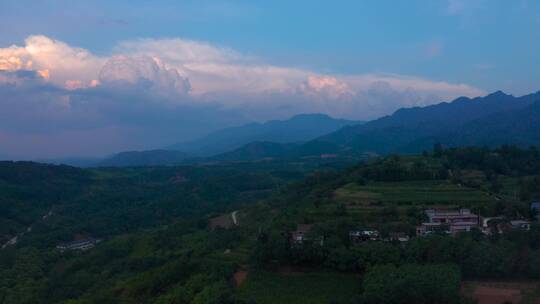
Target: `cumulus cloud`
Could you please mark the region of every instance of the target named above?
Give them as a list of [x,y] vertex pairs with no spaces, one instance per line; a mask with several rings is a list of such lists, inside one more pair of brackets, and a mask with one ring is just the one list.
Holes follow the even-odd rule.
[[[69,134],[70,138],[79,131],[81,138],[91,136],[91,130],[110,130],[117,137],[119,133],[145,143],[150,148],[186,139],[217,128],[258,120],[285,118],[295,114],[319,112],[354,119],[371,119],[388,114],[403,106],[419,106],[452,99],[461,96],[479,96],[482,91],[469,85],[435,81],[418,77],[390,74],[329,75],[301,68],[269,65],[259,58],[242,54],[229,48],[183,39],[143,39],[118,43],[109,56],[98,56],[89,51],[43,36],[30,36],[22,47],[15,45],[0,49],[0,129],[6,138],[7,134],[21,133],[21,138],[33,138],[39,134]],[[109,140],[96,135],[92,142],[106,152],[119,147],[107,144]],[[13,148],[0,141],[0,150]],[[125,148],[139,147],[132,140]],[[67,138],[59,135],[55,139]]]
[[178,70],[165,67],[159,58],[156,57],[152,58],[148,56],[139,56],[135,57],[122,55],[120,56],[115,56],[108,60],[102,68],[99,74],[99,83],[107,85],[138,85],[144,82],[149,82],[155,94],[161,95],[171,92],[174,98],[177,95],[184,95],[188,93],[191,87],[188,79],[180,76]]
[[25,41],[25,46],[11,46],[7,48],[0,48],[0,70],[6,70],[10,71],[21,70],[30,70],[39,71],[46,78],[56,85],[63,86],[68,82],[78,81],[82,83],[91,83],[106,60],[94,55],[87,50],[80,48],[70,46],[63,42],[43,36],[30,36]]

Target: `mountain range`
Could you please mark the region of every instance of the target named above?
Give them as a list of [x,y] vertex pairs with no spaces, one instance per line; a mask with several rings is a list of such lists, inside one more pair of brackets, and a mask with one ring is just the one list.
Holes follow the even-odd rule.
[[[252,123],[240,126],[223,129],[209,134],[196,140],[174,144],[164,149],[145,151],[134,151],[122,152],[95,163],[94,166],[109,166],[113,167],[136,166],[144,166],[174,164],[203,160],[254,159],[267,154],[277,157],[285,155],[287,151],[297,143],[305,142],[341,128],[348,125],[357,125],[363,122],[341,119],[336,119],[324,114],[300,114],[286,120],[274,120],[263,123]],[[247,144],[244,155],[232,154],[228,156],[228,152],[242,147]],[[258,142],[264,142],[268,143],[265,147],[249,151],[250,145],[256,147]],[[271,146],[275,146],[278,150],[271,152]]]
[[276,120],[263,123],[254,123],[213,132],[197,140],[175,144],[162,150],[122,152],[99,162],[96,166],[138,166],[176,164],[186,162],[236,160],[252,160],[264,158],[292,158],[333,154],[345,156],[365,154],[416,153],[431,149],[436,142],[448,147],[467,146],[486,146],[493,147],[505,144],[513,144],[521,146],[540,145],[540,91],[532,94],[517,97],[498,91],[486,96],[473,98],[461,97],[449,102],[444,102],[424,107],[403,108],[390,115],[364,123],[356,121],[337,119],[321,114],[308,114],[298,115],[286,120]]
[[[338,151],[345,149],[350,149],[363,152],[370,151],[381,154],[396,153],[417,153],[432,147],[434,143],[440,143],[447,146],[481,145],[494,146],[502,144],[533,145],[540,144],[537,131],[540,124],[540,116],[536,115],[540,99],[540,92],[519,97],[515,97],[498,91],[483,97],[471,98],[461,97],[449,103],[442,103],[425,107],[418,107],[398,110],[393,115],[384,117],[359,126],[346,127],[315,139],[316,141],[329,143],[339,147]],[[526,117],[527,127],[522,125]]]
[[324,114],[300,114],[286,120],[274,120],[263,123],[253,123],[240,126],[223,129],[209,134],[201,138],[191,141],[178,143],[165,148],[168,150],[176,150],[202,157],[207,157],[216,155],[236,149],[253,142],[265,142],[284,143],[303,142],[311,140],[349,125],[358,125],[363,122],[341,119],[336,119]]
[[436,142],[448,147],[465,146],[488,146],[493,147],[505,144],[513,144],[521,146],[540,145],[540,92],[518,97],[498,91],[483,97],[472,98],[461,97],[451,102],[445,102],[424,107],[403,108],[390,115],[360,125],[346,126],[338,130],[304,143],[292,145],[281,145],[264,142],[255,142],[217,157],[229,160],[241,160],[247,157],[251,159],[269,157],[304,157],[331,153],[345,155],[367,153],[385,154],[394,153],[418,153],[432,148]]

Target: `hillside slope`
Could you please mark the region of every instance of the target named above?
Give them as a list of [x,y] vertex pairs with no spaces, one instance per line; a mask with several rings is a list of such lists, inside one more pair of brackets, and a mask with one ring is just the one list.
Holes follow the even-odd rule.
[[320,137],[305,145],[325,144],[333,144],[338,152],[348,149],[364,152],[371,151],[384,154],[391,153],[415,153],[431,148],[432,144],[438,142],[451,146],[468,145],[488,145],[493,146],[505,143],[514,143],[522,145],[532,145],[540,143],[535,131],[540,127],[537,111],[538,106],[536,102],[540,100],[540,92],[519,97],[505,94],[499,91],[489,95],[472,99],[461,97],[449,103],[443,103],[421,108],[400,109],[393,114],[358,126],[345,127],[335,132]]

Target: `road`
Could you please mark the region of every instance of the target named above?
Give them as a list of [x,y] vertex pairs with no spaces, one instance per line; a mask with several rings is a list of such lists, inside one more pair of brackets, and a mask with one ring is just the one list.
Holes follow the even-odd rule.
[[237,215],[238,211],[233,211],[231,214],[232,219],[235,226],[238,226]]
[[[6,243],[2,244],[1,249],[3,249],[9,246],[14,245],[15,245],[22,236],[26,233],[28,233],[32,231],[32,225],[36,224],[37,222],[27,227],[26,230],[13,237],[8,241]],[[45,220],[50,217],[53,213],[51,209],[49,212],[48,212],[43,216],[42,216],[41,220]]]

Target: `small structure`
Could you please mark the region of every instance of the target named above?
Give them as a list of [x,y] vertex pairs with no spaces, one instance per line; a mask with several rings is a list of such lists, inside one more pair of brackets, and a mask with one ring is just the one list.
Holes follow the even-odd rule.
[[297,224],[297,228],[296,230],[291,232],[291,244],[294,245],[302,245],[306,242],[311,242],[318,243],[322,246],[324,241],[324,237],[315,237],[310,233],[312,229],[313,225],[311,224]]
[[79,250],[84,251],[88,250],[92,248],[98,243],[102,240],[98,239],[96,239],[91,237],[89,238],[83,239],[57,245],[58,246],[55,247],[61,251],[72,250]]
[[353,230],[349,232],[349,238],[351,242],[351,243],[356,244],[368,241],[374,241],[379,240],[379,232],[376,230]]
[[501,216],[497,216],[495,217],[481,217],[480,219],[481,227],[481,231],[486,235],[490,235],[494,233],[502,233],[501,227],[501,223],[504,223],[505,219],[505,217]]
[[429,209],[424,211],[428,221],[421,224],[416,230],[417,235],[422,236],[428,235],[434,233],[446,233],[455,235],[460,232],[467,232],[474,228],[478,228],[480,219],[478,215],[471,213],[470,209],[450,210],[441,210]]
[[431,209],[425,210],[425,213],[431,223],[445,223],[468,222],[478,222],[479,218],[476,214],[471,213],[470,209],[463,208],[459,210],[439,210]]
[[511,228],[517,230],[522,230],[529,231],[530,229],[530,222],[525,220],[511,220],[510,223]]
[[408,242],[410,239],[409,235],[403,232],[391,232],[388,234],[388,238],[385,239],[385,241],[396,242]]
[[534,202],[532,203],[531,204],[531,209],[535,214],[535,218],[540,221],[540,202]]

